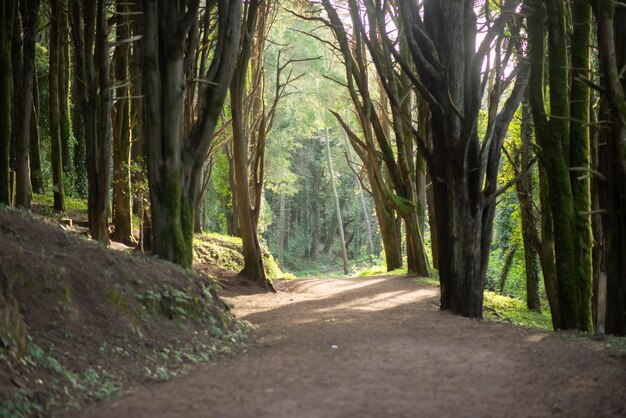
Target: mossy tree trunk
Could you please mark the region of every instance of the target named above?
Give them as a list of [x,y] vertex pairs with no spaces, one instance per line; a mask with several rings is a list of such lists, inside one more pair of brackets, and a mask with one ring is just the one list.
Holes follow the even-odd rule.
[[11,60],[11,50],[14,20],[17,0],[5,0],[0,5],[0,203],[7,205],[10,204],[9,168],[10,156],[12,101]]
[[[407,52],[405,57],[391,50],[393,42],[386,37],[385,10],[379,9],[380,4],[373,1],[365,2],[370,17],[368,47],[393,108],[401,108],[401,98],[393,91],[393,78],[385,76],[386,61],[372,40],[377,36],[383,37],[382,43],[416,90],[429,102],[429,138],[423,138],[409,119],[404,121],[427,164],[433,187],[433,198],[437,224],[436,228],[441,288],[441,308],[469,317],[482,317],[483,290],[489,255],[495,209],[495,200],[501,191],[497,189],[497,178],[502,146],[509,124],[521,100],[527,81],[527,66],[523,59],[518,61],[515,80],[505,76],[505,68],[511,64],[498,53],[491,63],[493,70],[484,74],[481,68],[489,51],[495,46],[500,49],[505,41],[502,36],[505,26],[512,34],[520,30],[521,22],[514,17],[518,1],[506,1],[496,19],[487,23],[485,38],[479,44],[477,37],[477,17],[473,1],[440,2],[426,1],[422,10],[414,0],[400,0],[398,14],[406,38]],[[480,138],[475,128],[483,100],[483,94],[488,95],[489,112],[485,136]],[[486,85],[486,77],[494,76],[494,81],[487,92],[477,86]],[[510,87],[511,94],[504,101],[502,93]],[[514,42],[509,46],[513,51],[520,46]],[[357,10],[355,1],[351,0],[352,8]]]
[[[600,131],[600,142],[604,145],[598,148],[598,169],[604,178],[597,182],[599,206],[602,211],[601,221],[602,241],[598,244],[603,250],[603,256],[600,262],[600,275],[605,275],[607,279],[606,288],[606,333],[618,335],[626,335],[626,219],[624,215],[626,208],[626,82],[620,73],[626,64],[626,28],[624,24],[626,17],[626,10],[612,0],[592,0],[593,8],[597,20],[599,52],[601,63],[602,104],[600,118],[612,122]],[[598,317],[602,317],[602,312],[598,312]]]
[[22,20],[23,32],[21,68],[15,69],[21,72],[21,79],[22,85],[18,87],[18,92],[21,96],[19,103],[19,108],[16,130],[16,205],[29,209],[31,205],[31,186],[29,161],[30,157],[31,127],[31,120],[33,108],[33,84],[35,72],[34,64],[35,58],[35,40],[37,28],[39,8],[40,4],[39,0],[34,0],[27,2],[22,0],[20,9]]
[[[589,88],[581,78],[589,75],[589,56],[591,9],[588,1],[578,1],[572,6],[573,27],[571,68],[573,82],[569,85],[570,61],[568,57],[565,4],[563,0],[552,1],[545,3],[541,0],[531,2],[533,11],[529,24],[529,39],[531,46],[531,72],[530,97],[537,141],[541,149],[539,156],[547,175],[548,195],[554,232],[560,328],[592,331],[591,310],[591,257],[590,196],[588,176],[580,175],[589,171]],[[550,87],[550,115],[546,111],[544,101],[544,45],[545,39],[544,20],[547,16],[548,28],[549,83]]]
[[132,224],[131,157],[131,131],[130,108],[131,104],[129,83],[130,79],[129,63],[130,45],[128,41],[131,37],[129,12],[130,8],[125,4],[118,3],[115,10],[119,13],[117,23],[116,32],[117,44],[113,57],[115,82],[122,87],[115,89],[116,100],[113,106],[113,219],[114,231],[112,235],[113,240],[132,245],[136,243],[133,235]]
[[62,151],[62,165],[63,169],[64,183],[66,190],[70,195],[74,195],[76,189],[75,184],[75,178],[72,161],[72,147],[71,118],[69,105],[70,101],[70,77],[71,73],[70,66],[70,49],[68,11],[68,0],[60,0],[60,18],[59,22],[60,26],[59,39],[59,113],[60,117],[59,122],[61,147]]
[[34,193],[40,194],[44,194],[44,186],[41,162],[41,150],[39,130],[39,110],[40,112],[39,97],[38,78],[35,73],[33,76],[33,109],[31,113],[30,130],[30,146],[29,150],[30,154],[29,158],[31,186]]
[[84,87],[80,92],[79,104],[81,109],[86,145],[86,162],[88,186],[88,215],[90,232],[93,239],[105,244],[109,243],[108,219],[109,211],[109,195],[111,182],[112,122],[111,124],[112,99],[108,35],[109,31],[107,17],[105,0],[71,0],[71,23],[75,52],[75,66],[79,81],[82,80]]
[[195,124],[184,134],[185,82],[184,64],[186,53],[196,53],[185,49],[185,45],[194,21],[198,19],[199,0],[189,0],[174,2],[167,0],[142,0],[143,39],[140,43],[143,73],[145,153],[152,212],[153,249],[156,255],[186,267],[191,267],[193,254],[194,205],[196,200],[197,183],[201,180],[202,168],[207,157],[217,121],[222,109],[235,66],[239,45],[242,11],[242,1],[219,0],[217,5],[207,9],[208,14],[217,11],[216,46],[212,61],[205,76],[207,87],[202,100],[203,104]]
[[[540,311],[539,278],[537,260],[537,249],[540,244],[535,220],[533,196],[535,190],[532,171],[529,171],[516,182],[516,194],[518,199],[522,232],[526,279],[526,299],[528,310]],[[516,172],[519,174],[522,170],[527,170],[532,159],[532,116],[527,97],[523,101],[521,127],[521,145],[515,157]]]
[[328,170],[329,178],[335,206],[335,215],[337,219],[340,240],[344,274],[349,275],[349,268],[343,224],[341,208],[334,177],[334,171],[330,146],[330,136],[327,128],[324,140],[327,154]]
[[61,127],[61,115],[60,108],[63,100],[60,96],[60,77],[59,72],[61,56],[60,52],[61,32],[62,28],[60,23],[64,5],[63,0],[50,0],[51,15],[50,28],[49,51],[49,109],[50,115],[49,120],[50,126],[51,156],[52,183],[53,187],[54,209],[59,212],[65,212],[65,191],[62,160]]

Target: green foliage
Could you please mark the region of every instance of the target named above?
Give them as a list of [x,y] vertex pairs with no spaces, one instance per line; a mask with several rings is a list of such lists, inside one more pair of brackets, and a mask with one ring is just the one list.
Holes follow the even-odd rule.
[[552,325],[550,312],[548,306],[543,306],[541,313],[530,311],[527,308],[525,302],[519,299],[500,295],[490,291],[484,291],[484,317],[488,319],[508,322],[527,327],[539,328],[548,330],[552,330]]
[[407,275],[407,267],[404,267],[387,272],[385,265],[377,265],[355,272],[355,276],[361,276],[361,277],[365,276],[388,275],[396,276],[403,275]]
[[[194,240],[194,258],[197,262],[211,264],[219,266],[225,269],[238,272],[243,269],[244,263],[241,238],[224,235],[216,233],[204,233],[195,235]],[[272,255],[264,245],[262,245],[262,250],[266,275],[270,280],[278,278],[293,278],[293,275],[283,273],[276,262]]]
[[[33,194],[33,200],[32,198],[33,205],[37,205],[41,207],[37,211],[47,216],[53,215],[56,213],[52,210],[54,199],[52,192],[41,195],[37,194]],[[68,212],[87,212],[87,202],[85,199],[77,198],[66,196],[65,199],[66,208]]]

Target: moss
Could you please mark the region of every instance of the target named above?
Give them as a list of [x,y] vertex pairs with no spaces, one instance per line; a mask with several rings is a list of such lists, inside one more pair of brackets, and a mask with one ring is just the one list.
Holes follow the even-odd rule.
[[[40,194],[33,194],[33,204],[37,205],[42,207],[42,210],[47,211],[43,208],[50,208],[50,214],[53,214],[52,209],[54,202],[54,198],[52,193],[47,193],[42,195]],[[72,198],[65,195],[65,203],[67,211],[87,211],[87,201],[84,199],[76,198]]]
[[357,271],[355,275],[358,276],[364,276],[387,275],[391,275],[395,276],[402,275],[408,275],[407,267],[402,267],[388,272],[385,265],[378,265],[359,271]]
[[552,324],[550,312],[548,308],[544,306],[541,312],[536,312],[528,310],[524,301],[518,299],[500,295],[490,291],[484,291],[484,318],[492,320],[509,322],[526,327],[539,328],[548,330],[552,330]]
[[[205,233],[194,236],[194,258],[197,262],[216,265],[225,269],[238,272],[242,270],[244,266],[244,260],[242,252],[242,243],[241,238],[222,235],[214,233]],[[283,273],[272,255],[266,247],[262,245],[263,258],[265,271],[267,276],[270,280],[279,278],[286,279],[296,278],[295,276]]]

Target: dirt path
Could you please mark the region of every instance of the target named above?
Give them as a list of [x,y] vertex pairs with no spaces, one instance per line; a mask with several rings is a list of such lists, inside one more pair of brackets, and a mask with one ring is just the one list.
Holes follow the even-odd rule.
[[510,417],[514,416],[551,417],[626,417],[626,358],[600,350],[601,343],[583,342],[567,335],[528,330],[508,325],[469,320],[441,312],[437,308],[437,288],[417,284],[407,277],[351,279],[308,279],[278,284],[279,293],[231,296],[238,316],[259,325],[250,345],[244,352],[196,369],[187,377],[146,387],[127,397],[94,406],[73,415],[84,417],[439,417]]

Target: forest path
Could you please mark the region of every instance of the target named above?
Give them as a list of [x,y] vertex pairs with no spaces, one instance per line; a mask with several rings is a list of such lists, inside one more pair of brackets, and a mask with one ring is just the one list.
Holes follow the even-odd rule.
[[440,311],[437,306],[438,288],[416,283],[411,277],[372,277],[366,278],[306,279],[277,283],[277,294],[224,294],[234,305],[237,316],[258,325],[247,348],[242,352],[198,367],[186,377],[145,387],[126,397],[98,404],[69,415],[85,417],[453,417],[511,417],[515,416],[550,417],[626,416],[626,357],[601,349],[602,343],[574,338],[569,334],[551,333],[462,318]]

